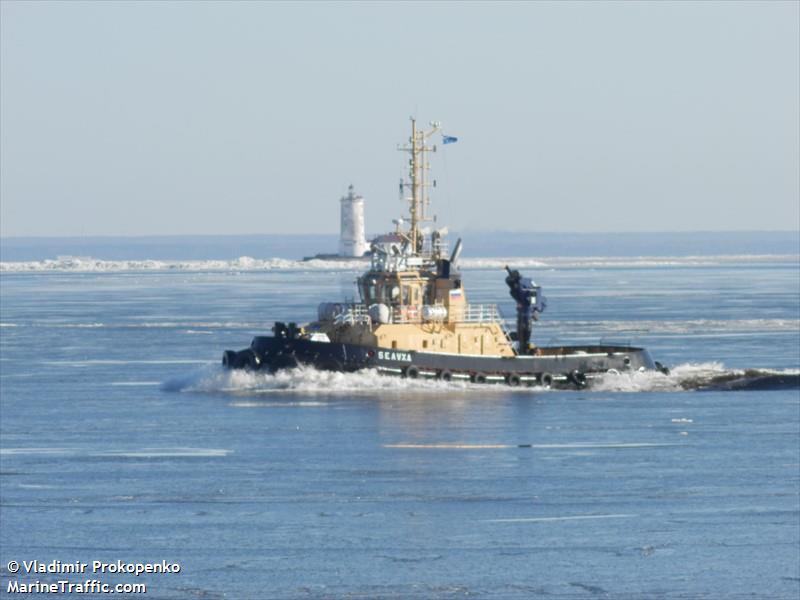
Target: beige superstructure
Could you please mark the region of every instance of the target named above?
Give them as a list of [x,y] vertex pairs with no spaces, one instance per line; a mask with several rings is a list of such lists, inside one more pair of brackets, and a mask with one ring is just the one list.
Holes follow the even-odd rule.
[[418,130],[412,118],[412,132],[408,145],[398,148],[410,154],[409,180],[401,182],[401,191],[408,192],[410,218],[407,229],[403,220],[396,221],[396,231],[373,240],[370,270],[357,279],[360,303],[320,304],[318,321],[307,326],[306,331],[312,334],[324,334],[332,342],[373,346],[390,349],[453,354],[511,357],[516,354],[495,305],[469,304],[458,269],[459,241],[453,254],[448,257],[443,230],[424,231],[421,224],[435,222],[426,215],[429,204],[427,190],[432,184],[427,175],[429,168],[426,158],[427,153],[436,151],[436,146],[427,145],[427,140],[441,128],[437,122],[427,131]]

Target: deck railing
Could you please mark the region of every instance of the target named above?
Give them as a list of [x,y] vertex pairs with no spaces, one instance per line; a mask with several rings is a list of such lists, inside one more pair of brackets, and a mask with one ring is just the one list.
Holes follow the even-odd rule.
[[462,322],[503,322],[503,319],[496,304],[467,304],[464,308]]
[[[422,306],[401,306],[389,308],[389,323],[398,324],[416,324],[433,321],[443,321],[451,323],[499,323],[504,326],[504,320],[496,304],[467,304],[459,307],[451,307],[444,319],[424,319]],[[363,323],[369,324],[373,322],[368,305],[359,303],[337,305],[338,310],[332,315],[332,319],[336,325]]]
[[371,324],[372,321],[370,317],[367,305],[363,304],[342,304],[341,307],[342,307],[341,311],[333,315],[333,320],[336,325],[351,324]]

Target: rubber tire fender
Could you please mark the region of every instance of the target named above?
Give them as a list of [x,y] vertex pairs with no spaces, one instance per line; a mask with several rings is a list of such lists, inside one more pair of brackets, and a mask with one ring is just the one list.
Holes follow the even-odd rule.
[[521,380],[518,374],[511,373],[506,376],[506,383],[511,387],[519,387],[521,383]]
[[261,363],[260,359],[252,349],[248,349],[239,353],[239,367],[249,371],[256,371],[260,369]]
[[419,376],[419,369],[413,365],[406,368],[403,373],[406,378],[413,379],[417,379]]
[[579,369],[575,369],[570,372],[568,377],[571,382],[579,389],[583,389],[587,386],[587,382],[585,374],[578,370]]
[[486,375],[482,373],[479,372],[472,375],[471,380],[474,383],[481,384],[485,384],[487,380],[486,379]]
[[539,377],[539,381],[542,387],[551,388],[553,383],[553,377],[550,373],[544,372]]
[[440,371],[437,376],[439,380],[448,382],[452,380],[453,376],[451,372],[450,371],[445,369],[445,370]]
[[223,352],[222,361],[222,366],[227,369],[235,369],[237,360],[237,352],[232,350],[227,350]]
[[233,363],[233,369],[248,369],[248,354],[252,351],[248,350],[244,350],[237,353]]

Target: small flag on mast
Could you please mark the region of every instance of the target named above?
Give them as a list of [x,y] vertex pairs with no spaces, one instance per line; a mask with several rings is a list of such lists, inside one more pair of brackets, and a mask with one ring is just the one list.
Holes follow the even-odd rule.
[[449,136],[442,134],[443,139],[442,144],[447,144],[454,143],[458,141],[458,138],[453,136]]

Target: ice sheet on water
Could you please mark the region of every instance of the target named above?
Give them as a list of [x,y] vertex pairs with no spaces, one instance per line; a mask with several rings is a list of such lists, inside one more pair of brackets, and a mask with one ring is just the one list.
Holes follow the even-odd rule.
[[22,448],[0,448],[0,455],[13,456],[36,455],[58,457],[87,457],[149,458],[197,457],[201,458],[210,457],[223,457],[229,455],[233,450],[216,448],[178,447],[149,447],[121,450],[112,450],[98,451],[83,447],[26,447]]
[[0,262],[0,272],[48,272],[52,271],[89,272],[160,271],[183,271],[190,272],[213,271],[258,271],[287,270],[314,271],[338,271],[363,270],[366,264],[363,260],[343,261],[329,261],[319,260],[305,261],[277,258],[259,259],[245,256],[232,260],[107,260],[89,257],[62,257],[36,261]]
[[[0,272],[81,272],[178,271],[193,272],[216,271],[363,271],[367,263],[363,260],[324,260],[316,259],[307,261],[278,258],[258,258],[243,256],[233,260],[107,260],[89,257],[63,257],[36,261],[0,262]],[[577,268],[593,268],[709,266],[717,266],[731,264],[788,263],[796,264],[799,257],[795,255],[710,255],[706,256],[644,256],[524,257],[485,257],[463,258],[460,262],[461,269],[502,269],[508,264],[518,269]]]
[[548,324],[557,325],[566,331],[598,331],[605,335],[620,334],[629,335],[645,332],[663,334],[690,334],[694,336],[711,334],[746,335],[768,331],[797,331],[800,327],[800,319],[772,318],[748,318],[746,319],[684,319],[664,320],[599,320],[585,321],[569,320],[549,321]]

